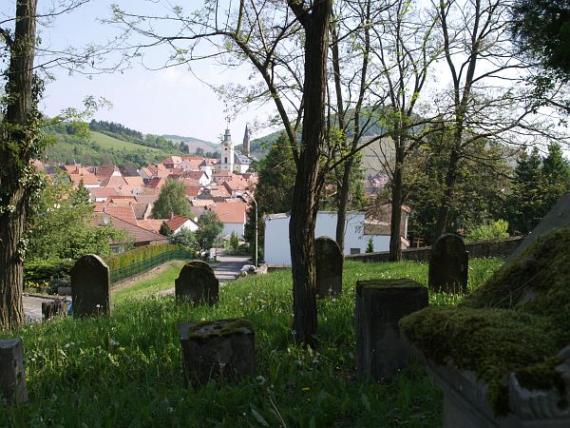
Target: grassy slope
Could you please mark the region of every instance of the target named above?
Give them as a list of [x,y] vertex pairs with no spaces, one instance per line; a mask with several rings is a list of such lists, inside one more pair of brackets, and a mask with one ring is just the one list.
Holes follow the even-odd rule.
[[[281,418],[290,426],[436,426],[440,425],[441,395],[421,369],[408,369],[391,384],[381,385],[356,379],[354,369],[354,286],[357,279],[376,277],[411,277],[425,284],[427,269],[424,264],[364,264],[353,262],[346,265],[343,295],[338,299],[319,302],[319,337],[321,345],[318,352],[296,348],[291,329],[291,293],[290,274],[286,271],[263,276],[241,279],[221,289],[220,304],[212,308],[175,305],[173,298],[128,300],[128,293],[118,300],[112,318],[62,319],[27,327],[18,333],[25,341],[30,404],[0,412],[0,425],[27,426],[57,425],[62,426],[152,426],[278,426]],[[196,391],[182,388],[180,349],[176,326],[181,322],[234,317],[245,316],[255,324],[258,367],[258,376],[237,385],[207,386]],[[476,286],[500,264],[496,261],[476,260],[471,263],[472,288]],[[132,293],[148,293],[155,287],[171,285],[178,268],[174,266],[154,282],[135,286]],[[442,303],[442,297],[432,296],[432,303]]]
[[134,152],[146,151],[154,153],[165,153],[164,151],[157,148],[149,147],[134,143],[125,141],[97,132],[91,131],[90,134],[90,139],[100,145],[104,149],[121,150],[125,151]]

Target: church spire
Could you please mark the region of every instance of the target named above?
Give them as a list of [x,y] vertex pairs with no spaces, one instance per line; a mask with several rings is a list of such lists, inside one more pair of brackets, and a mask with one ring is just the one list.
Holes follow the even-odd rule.
[[246,124],[245,129],[243,140],[242,149],[242,151],[245,156],[249,156],[250,154],[250,141],[251,133],[248,127],[248,124]]

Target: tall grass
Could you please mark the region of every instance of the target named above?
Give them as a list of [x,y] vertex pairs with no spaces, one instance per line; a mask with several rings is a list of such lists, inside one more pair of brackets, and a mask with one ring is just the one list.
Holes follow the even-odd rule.
[[[407,369],[391,383],[383,385],[357,378],[355,373],[354,288],[357,278],[408,277],[425,284],[427,267],[420,263],[382,264],[346,262],[343,294],[338,298],[319,302],[319,347],[316,351],[301,349],[295,345],[291,324],[291,279],[288,271],[237,280],[221,289],[219,304],[214,307],[195,307],[175,304],[173,297],[132,299],[128,293],[117,299],[112,316],[79,320],[64,318],[29,326],[16,333],[24,338],[30,400],[28,404],[9,409],[0,409],[0,424],[4,426],[86,426],[90,427],[141,426],[281,426],[327,427],[332,426],[394,426],[431,427],[440,425],[441,395],[420,367]],[[256,328],[257,376],[236,384],[217,385],[213,382],[197,390],[183,388],[180,348],[176,325],[182,322],[217,319],[246,316]],[[174,266],[161,274],[158,282],[149,281],[133,286],[137,294],[152,293],[171,284],[180,266]],[[500,264],[496,261],[473,261],[471,270],[474,288]],[[432,297],[432,303],[439,304],[443,299]]]

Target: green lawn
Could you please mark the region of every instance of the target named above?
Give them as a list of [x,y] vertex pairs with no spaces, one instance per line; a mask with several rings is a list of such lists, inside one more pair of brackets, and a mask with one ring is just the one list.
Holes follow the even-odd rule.
[[[316,352],[295,347],[291,324],[291,279],[288,271],[237,280],[221,289],[219,304],[211,308],[175,304],[173,297],[132,299],[173,285],[180,266],[174,266],[164,271],[155,279],[134,284],[132,289],[115,293],[115,305],[112,317],[77,320],[65,318],[26,327],[19,332],[25,342],[30,404],[0,412],[0,426],[83,426],[96,427],[133,426],[280,426],[282,420],[289,426],[325,427],[338,426],[356,427],[389,426],[433,427],[441,424],[441,395],[420,367],[411,367],[390,384],[382,385],[355,378],[354,285],[358,278],[407,277],[426,283],[427,265],[409,262],[398,264],[366,264],[350,262],[345,265],[344,292],[339,298],[319,302],[319,348]],[[182,322],[225,318],[246,317],[252,321],[256,329],[258,375],[237,385],[208,385],[197,390],[187,390],[183,387],[181,361],[177,325]],[[501,264],[495,260],[472,260],[470,269],[471,287],[476,287]],[[430,298],[433,304],[456,300],[435,295]]]

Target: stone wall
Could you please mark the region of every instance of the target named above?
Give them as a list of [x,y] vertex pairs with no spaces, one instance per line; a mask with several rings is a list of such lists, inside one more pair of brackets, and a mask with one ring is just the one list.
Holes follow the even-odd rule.
[[[499,241],[481,241],[466,243],[465,246],[470,258],[494,257],[503,258],[508,257],[519,245],[524,237],[514,237]],[[430,254],[431,250],[430,246],[415,248],[409,248],[402,251],[403,260],[422,261],[429,261]],[[367,262],[385,262],[389,261],[389,252],[379,252],[377,253],[361,254],[345,256],[345,260],[353,260]]]

